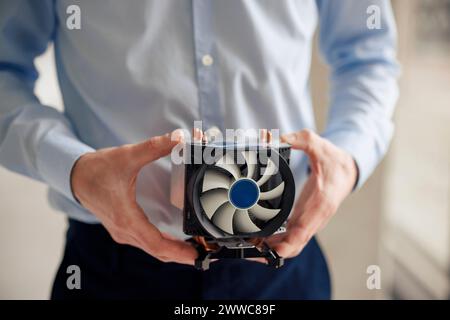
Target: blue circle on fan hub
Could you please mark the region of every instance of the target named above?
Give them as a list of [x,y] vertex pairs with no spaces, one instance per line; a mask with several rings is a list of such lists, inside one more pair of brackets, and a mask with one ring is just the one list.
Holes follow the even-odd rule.
[[233,183],[229,191],[229,200],[233,206],[239,209],[246,209],[250,208],[258,202],[260,194],[259,188],[255,181],[251,179],[244,178],[238,180]]

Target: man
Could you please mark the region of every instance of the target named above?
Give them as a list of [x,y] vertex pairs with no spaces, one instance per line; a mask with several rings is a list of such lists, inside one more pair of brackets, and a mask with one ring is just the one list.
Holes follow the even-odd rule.
[[[50,204],[69,215],[69,226],[64,257],[54,283],[52,298],[253,298],[326,299],[330,297],[330,284],[326,264],[314,236],[326,223],[353,188],[361,186],[386,152],[393,130],[391,117],[397,96],[395,49],[395,27],[390,5],[387,1],[287,1],[142,0],[138,1],[56,1],[13,0],[1,2],[0,9],[0,163],[5,167],[48,184]],[[300,151],[293,155],[292,163],[297,185],[304,185],[289,220],[288,232],[268,240],[288,262],[276,271],[258,262],[239,260],[215,262],[208,272],[195,271],[192,265],[197,253],[184,239],[181,213],[169,203],[170,151],[182,138],[175,129],[192,127],[195,120],[203,120],[203,128],[279,128],[285,135],[281,138]],[[313,33],[318,22],[320,26],[320,46],[331,70],[330,110],[326,130],[321,136],[315,133],[308,81]],[[59,82],[64,100],[64,113],[40,104],[33,94],[33,85],[37,77],[33,61],[52,41],[54,45]],[[82,271],[81,290],[69,290],[66,286],[66,267],[77,264]],[[80,28],[68,28],[68,7],[75,4],[79,7]],[[379,27],[369,29],[367,9],[373,4],[379,9]]]

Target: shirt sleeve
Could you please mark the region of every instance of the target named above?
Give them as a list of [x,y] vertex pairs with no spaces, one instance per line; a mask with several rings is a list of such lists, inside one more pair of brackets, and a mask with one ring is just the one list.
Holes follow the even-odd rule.
[[46,183],[51,188],[75,202],[71,191],[70,178],[72,166],[81,155],[94,150],[77,139],[69,120],[64,114],[55,109],[41,104],[33,92],[35,82],[38,76],[34,63],[34,59],[45,51],[54,34],[56,21],[52,0],[39,1],[31,0],[9,0],[0,2],[0,164],[8,169]]
[[397,76],[399,68],[396,59],[396,27],[391,7],[389,1],[344,0],[340,1],[326,0],[317,0],[320,23],[320,49],[331,69],[331,79],[330,106],[326,128],[323,136],[352,155],[359,169],[359,176],[356,187],[360,187],[368,178],[387,151],[393,132],[394,127],[391,119],[398,96]]

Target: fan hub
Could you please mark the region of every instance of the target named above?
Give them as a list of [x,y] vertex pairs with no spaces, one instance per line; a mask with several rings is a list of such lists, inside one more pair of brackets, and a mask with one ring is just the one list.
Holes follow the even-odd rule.
[[229,191],[228,196],[230,202],[235,208],[243,210],[248,209],[254,206],[258,202],[260,195],[260,191],[258,186],[254,180],[246,178],[242,178],[235,181],[232,185]]

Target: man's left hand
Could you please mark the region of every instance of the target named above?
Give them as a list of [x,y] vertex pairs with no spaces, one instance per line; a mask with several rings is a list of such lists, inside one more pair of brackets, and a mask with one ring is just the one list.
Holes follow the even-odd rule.
[[311,172],[298,199],[288,222],[287,230],[285,233],[272,236],[267,239],[268,244],[277,251],[280,256],[287,258],[297,256],[303,249],[308,242],[320,229],[324,227],[337,210],[339,206],[354,187],[358,174],[358,169],[351,155],[308,129],[282,136],[281,140],[292,145],[292,149],[301,150],[305,152],[309,159]]

